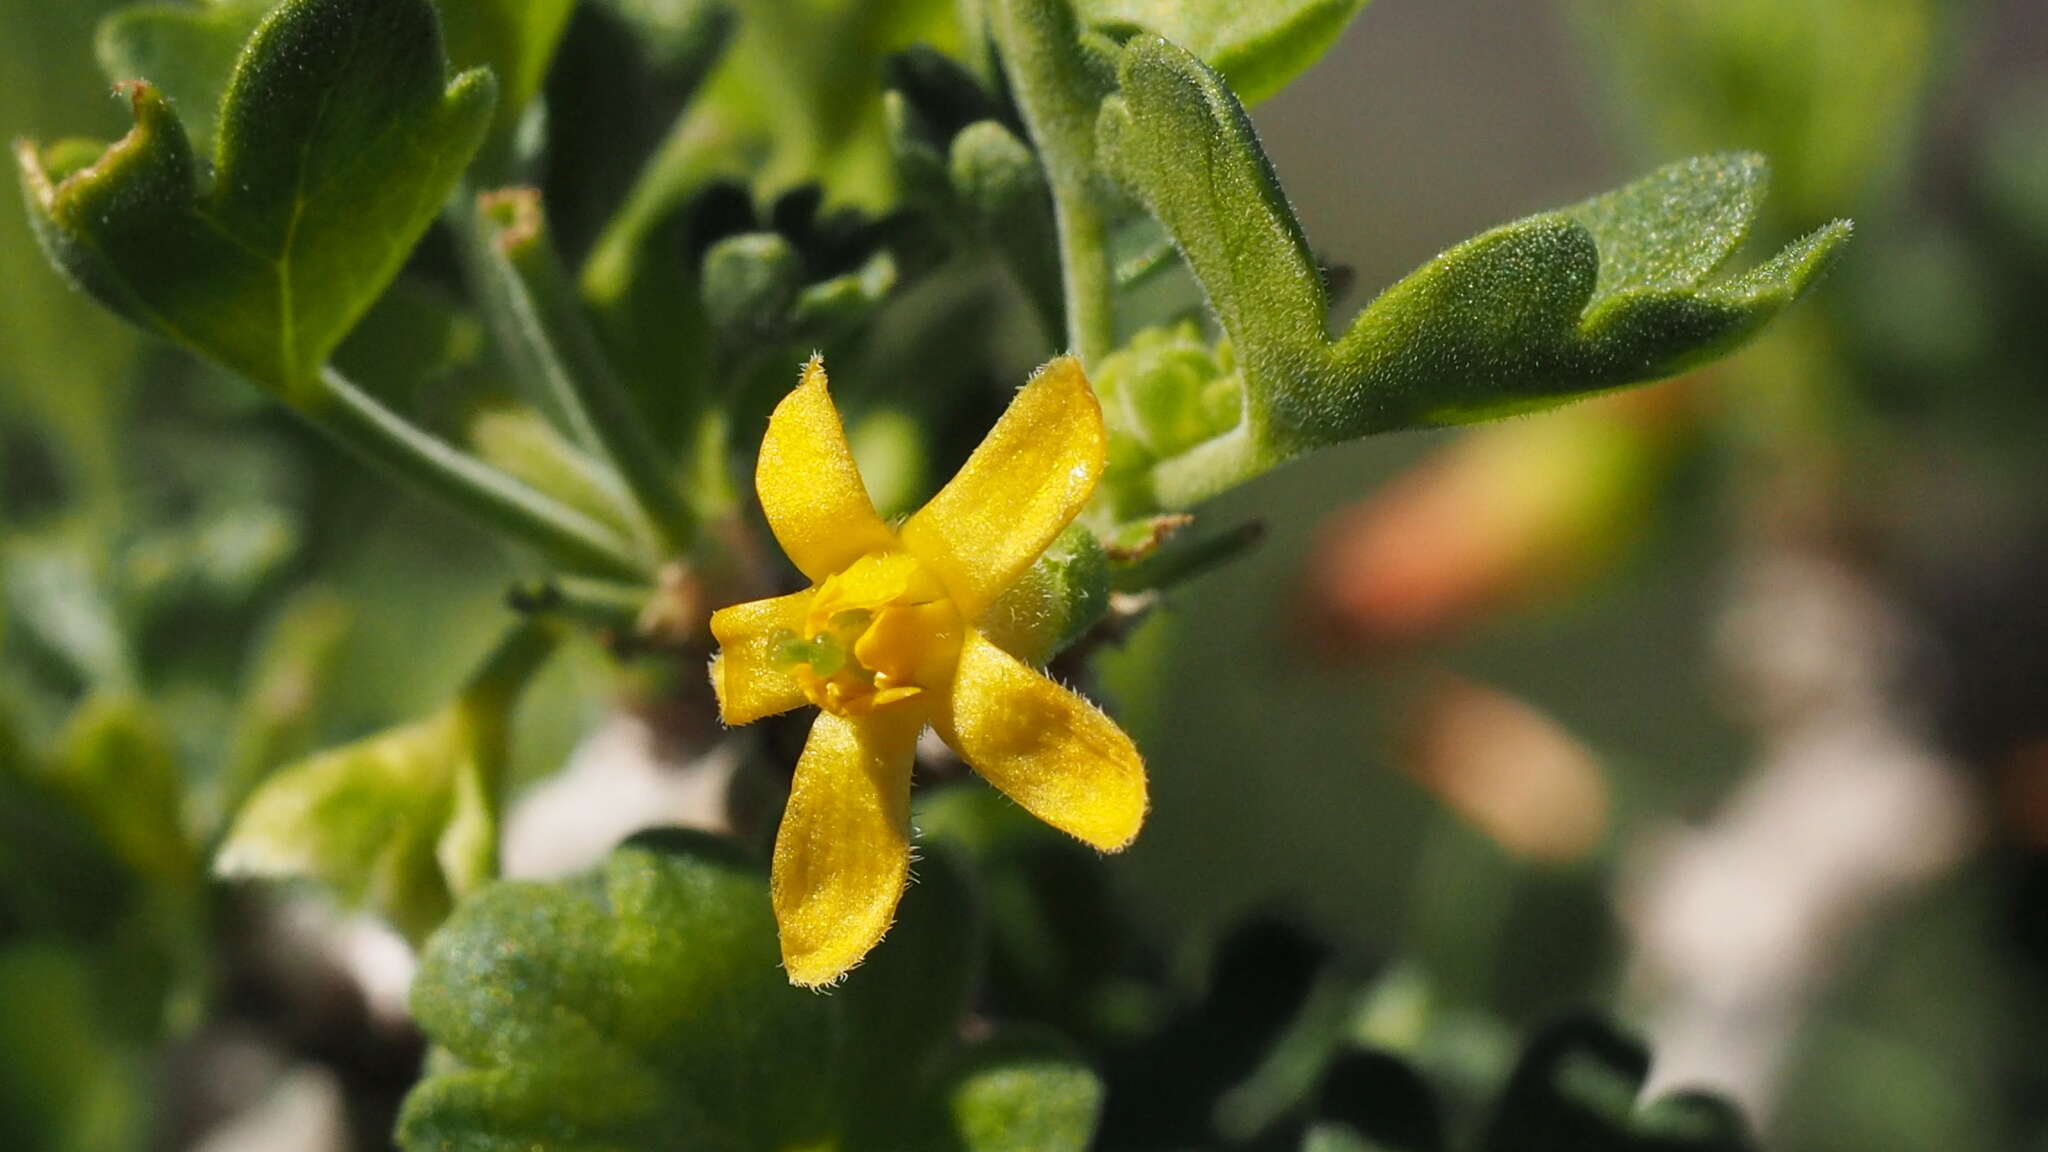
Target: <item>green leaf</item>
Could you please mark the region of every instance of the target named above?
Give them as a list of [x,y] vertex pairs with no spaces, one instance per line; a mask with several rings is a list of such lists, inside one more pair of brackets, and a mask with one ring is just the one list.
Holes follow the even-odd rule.
[[312,878],[332,888],[345,903],[373,908],[411,938],[420,939],[446,915],[462,882],[488,876],[495,856],[480,859],[472,830],[495,818],[480,802],[491,780],[503,771],[502,750],[502,733],[482,734],[457,710],[321,754],[279,770],[255,791],[235,821],[215,867],[225,877]]
[[180,115],[196,148],[210,149],[219,112],[241,50],[269,8],[271,0],[212,0],[202,4],[165,2],[139,4],[115,12],[100,24],[94,46],[102,70],[114,83],[142,80],[157,88]]
[[[387,406],[406,413],[418,412],[429,389],[484,364],[486,341],[483,323],[452,295],[421,277],[402,275],[377,299],[334,352],[331,363],[348,378],[361,381]],[[455,379],[449,391],[461,392],[470,379]]]
[[125,864],[91,815],[81,809],[64,785],[50,778],[43,764],[28,764],[26,755],[12,750],[0,760],[0,916],[14,934],[89,939],[114,932],[118,921],[135,902],[140,878]]
[[1446,252],[1382,294],[1333,342],[1327,332],[1328,295],[1312,252],[1241,107],[1214,71],[1163,39],[1142,36],[1127,45],[1119,69],[1121,94],[1105,104],[1098,128],[1106,166],[1141,197],[1180,247],[1234,353],[1245,387],[1240,426],[1157,466],[1154,485],[1164,507],[1187,506],[1302,452],[1372,433],[1482,419],[1546,407],[1588,393],[1671,376],[1725,354],[1753,334],[1812,284],[1850,230],[1846,220],[1823,228],[1748,273],[1725,274],[1722,267],[1748,231],[1761,197],[1764,163],[1752,154],[1708,157],[1673,165],[1615,193],[1497,228]]
[[968,1054],[944,1091],[956,1146],[962,1152],[1079,1152],[1089,1147],[1100,1114],[1104,1090],[1098,1077],[1066,1045],[1051,1037],[1021,1031],[996,1037]]
[[582,447],[601,456],[632,495],[621,508],[630,517],[636,509],[648,513],[664,548],[677,552],[687,547],[695,527],[670,461],[646,429],[646,420],[614,370],[556,253],[536,189],[521,186],[480,195],[475,216],[462,243],[472,280],[500,349],[527,382],[537,401],[551,404]]
[[1060,311],[1060,280],[1050,187],[1035,153],[1007,127],[996,120],[980,120],[966,126],[952,139],[946,160],[950,185],[986,244],[992,245],[1046,320],[1049,332],[1056,329]]
[[801,286],[802,260],[787,239],[774,232],[748,232],[720,239],[704,253],[700,295],[710,321],[723,337],[739,342],[755,342],[781,331]]
[[749,1150],[797,1147],[828,1134],[836,999],[791,989],[780,970],[765,875],[731,846],[694,833],[643,835],[614,852],[598,873],[561,884],[499,884],[465,905],[431,944],[414,987],[413,1011],[430,1038],[452,1057],[451,1067],[424,1080],[406,1101],[397,1136],[402,1147],[419,1152],[431,1149]]
[[9,639],[29,641],[59,662],[84,687],[113,687],[132,682],[133,660],[114,597],[97,556],[81,541],[53,532],[30,534],[16,531],[0,542],[0,597],[4,597],[8,618],[20,627]]
[[1317,61],[1365,6],[1367,0],[1075,0],[1083,22],[1093,26],[1143,28],[1183,47],[1220,72],[1243,103],[1255,104],[1276,93]]
[[881,99],[882,59],[890,53],[920,42],[944,49],[956,48],[959,37],[952,4],[937,0],[876,0],[851,6],[833,0],[742,0],[740,29],[688,117],[702,129],[746,140],[762,155],[755,186],[771,193],[814,181],[824,184],[832,202],[880,209],[894,194]]
[[[1676,375],[1732,351],[1801,294],[1825,266],[1850,227],[1841,221],[1802,239],[1749,273],[1715,275],[1747,232],[1760,200],[1766,165],[1755,154],[1698,158],[1667,167],[1627,187],[1566,209],[1510,224],[1455,247],[1390,289],[1364,311],[1335,352],[1349,374],[1393,398],[1379,411],[1348,418],[1360,432],[1400,426],[1461,423],[1549,407],[1584,393]],[[1347,438],[1346,416],[1328,414],[1337,438]]]
[[498,80],[499,94],[494,134],[508,138],[530,100],[537,94],[576,0],[440,0],[439,8],[446,33],[449,58],[461,69],[484,67]]
[[486,398],[462,414],[462,438],[479,459],[627,539],[644,538],[650,531],[616,473],[571,443],[535,408],[503,400]]
[[52,758],[51,779],[91,819],[114,852],[138,875],[175,886],[196,877],[196,858],[182,828],[182,781],[169,738],[153,712],[137,698],[112,694],[89,697],[65,724]]
[[389,282],[452,188],[488,128],[495,84],[479,70],[448,81],[434,11],[425,0],[287,0],[262,21],[242,53],[222,104],[211,181],[206,183],[181,121],[157,88],[143,82],[128,86],[136,127],[102,153],[78,144],[18,145],[17,154],[39,237],[52,260],[83,287],[129,318],[297,400],[313,393],[320,364]]
[[144,1062],[106,1025],[103,991],[92,978],[92,952],[38,940],[0,949],[0,1146],[56,1152],[123,1152],[143,1145],[150,1120]]
[[678,1147],[718,1152],[830,1147],[854,1152],[1085,1148],[1100,1106],[1101,1086],[1056,1040],[1032,1033],[964,1049],[956,1038],[983,956],[981,904],[965,870],[943,851],[923,861],[890,934],[846,984],[824,995],[790,986],[781,970],[765,869],[730,842],[673,830],[641,834],[617,849],[597,871],[561,882],[496,884],[462,906],[429,944],[414,991],[414,1013],[441,1053],[403,1107],[398,1142],[408,1150],[667,1152]]
[[498,827],[510,710],[518,691],[552,651],[556,637],[546,625],[531,621],[514,629],[454,702],[426,720],[378,734],[276,771],[257,788],[238,814],[214,864],[222,876],[313,879],[331,888],[344,902],[371,907],[417,943],[445,917],[455,901],[497,874]]
[[1156,467],[1155,487],[1164,506],[1186,506],[1305,451],[1399,428],[1466,422],[1543,408],[1594,392],[1680,373],[1734,350],[1814,282],[1849,231],[1847,220],[1831,223],[1748,273],[1722,274],[1761,204],[1765,166],[1756,155],[1711,156],[1674,164],[1603,197],[1505,225],[1449,250],[1373,300],[1341,339],[1327,335],[1328,293],[1308,243],[1243,109],[1220,78],[1186,51],[1150,36],[1126,45],[1118,73],[1123,90],[1105,105],[1099,127],[1105,165],[1145,201],[1185,256],[1234,352],[1244,383],[1240,426]]

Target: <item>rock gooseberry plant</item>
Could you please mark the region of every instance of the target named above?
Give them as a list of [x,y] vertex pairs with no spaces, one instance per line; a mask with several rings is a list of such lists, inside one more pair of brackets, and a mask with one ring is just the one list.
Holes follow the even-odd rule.
[[[1141,754],[1115,722],[1040,670],[1085,676],[1087,654],[1184,576],[1245,545],[1245,533],[1184,531],[1207,500],[1299,455],[1373,434],[1519,414],[1685,371],[1736,348],[1807,290],[1849,233],[1838,221],[1746,270],[1729,269],[1764,196],[1765,161],[1742,153],[1679,161],[1615,192],[1507,224],[1447,250],[1334,326],[1329,285],[1243,106],[1285,86],[1331,44],[1363,0],[993,0],[796,4],[752,0],[214,0],[139,4],[107,20],[98,47],[134,122],[120,140],[16,144],[29,220],[51,264],[114,313],[257,386],[354,455],[520,546],[541,575],[518,585],[506,639],[454,701],[424,720],[292,764],[259,764],[218,831],[217,874],[307,879],[386,918],[424,952],[412,1005],[435,1051],[397,1126],[407,1149],[1083,1148],[1109,1108],[1087,1060],[1038,1022],[962,1029],[982,971],[1004,988],[1041,988],[1059,940],[1018,926],[1050,889],[1014,869],[1048,847],[968,785],[911,794],[912,761],[951,772],[923,729],[1032,816],[1102,852],[1136,837],[1148,795]],[[512,705],[558,646],[581,637],[667,671],[667,709],[747,725],[808,704],[818,708],[785,798],[770,871],[748,836],[642,836],[570,880],[496,882]],[[1029,363],[1007,364],[972,337],[990,276],[1042,329]],[[951,481],[906,519],[955,428],[987,429],[983,399],[1013,385],[1042,363]],[[737,750],[744,780],[788,780],[786,741],[680,725]],[[913,392],[842,387],[860,418],[843,427],[818,352],[849,381],[918,380]],[[911,865],[913,812],[930,857],[892,932]],[[790,989],[836,982],[873,950],[874,960],[826,998]],[[1514,1107],[1547,1115],[1535,1071]],[[760,518],[809,587],[772,562]],[[759,509],[735,480],[752,466]]]

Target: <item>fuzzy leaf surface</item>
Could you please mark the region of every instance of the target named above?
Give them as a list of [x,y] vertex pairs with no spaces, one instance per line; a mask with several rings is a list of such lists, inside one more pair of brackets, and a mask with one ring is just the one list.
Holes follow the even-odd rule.
[[861,1150],[1079,1149],[1091,1135],[1100,1088],[1091,1072],[1048,1042],[1023,1052],[960,1044],[955,1035],[984,951],[979,906],[965,873],[942,853],[926,860],[888,938],[846,983],[826,994],[791,987],[781,969],[765,870],[736,846],[695,832],[646,832],[617,849],[597,871],[557,883],[499,883],[463,905],[429,946],[414,993],[414,1013],[443,1055],[404,1106],[398,1142],[413,1152],[445,1149],[649,1152],[684,1147],[720,1152],[819,1147]]
[[80,285],[129,318],[292,398],[313,381],[322,362],[388,284],[453,187],[489,127],[495,84],[486,72],[472,71],[449,81],[434,9],[424,0],[287,0],[262,20],[240,57],[222,102],[210,177],[163,92],[146,82],[128,86],[136,127],[103,153],[79,142],[17,147],[33,221],[48,256]]
[[1850,230],[1845,220],[1820,229],[1749,272],[1723,271],[1757,213],[1766,172],[1760,156],[1714,155],[1672,165],[1615,192],[1505,225],[1452,248],[1379,295],[1336,340],[1328,334],[1328,295],[1320,270],[1242,107],[1216,72],[1186,51],[1154,36],[1127,44],[1119,66],[1120,95],[1106,103],[1098,128],[1105,164],[1163,223],[1197,277],[1243,376],[1243,418],[1238,427],[1156,466],[1156,486],[1164,507],[1186,506],[1302,452],[1373,433],[1473,421],[1544,408],[1583,395],[1678,374],[1735,349],[1809,288]]

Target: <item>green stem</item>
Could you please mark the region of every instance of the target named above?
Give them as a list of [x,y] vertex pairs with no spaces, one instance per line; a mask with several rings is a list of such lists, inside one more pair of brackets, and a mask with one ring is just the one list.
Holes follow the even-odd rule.
[[[512,708],[524,690],[556,650],[565,632],[559,621],[529,617],[513,625],[472,674],[455,701],[450,719],[470,742],[471,754],[454,774],[455,812],[460,831],[453,825],[442,835],[439,854],[452,897],[459,899],[500,874],[501,819]],[[466,854],[472,867],[459,871],[450,868],[448,852],[452,837],[476,850]]]
[[402,480],[431,493],[464,512],[538,548],[565,565],[591,573],[626,579],[648,579],[652,566],[636,555],[628,543],[598,522],[513,479],[427,433],[377,401],[330,367],[324,367],[311,394],[297,404],[297,410],[318,428],[354,452]]
[[567,620],[595,628],[631,632],[656,592],[647,585],[568,577],[557,577],[513,586],[508,598],[514,610],[533,617]]
[[1159,509],[1173,511],[1187,510],[1262,473],[1279,462],[1282,457],[1262,449],[1246,424],[1241,424],[1234,429],[1196,445],[1181,454],[1159,461],[1152,468],[1151,485]]
[[473,673],[462,690],[461,698],[465,706],[491,712],[502,712],[509,709],[531,679],[554,653],[564,635],[560,623],[543,617],[528,617],[511,627]]
[[658,531],[663,547],[672,552],[686,551],[694,534],[694,517],[682,498],[676,476],[648,434],[644,418],[612,368],[582,310],[582,304],[548,238],[536,190],[519,187],[480,196],[473,219],[458,222],[465,230],[464,244],[494,335],[536,390],[552,400],[577,441],[609,462]]
[[1264,538],[1266,530],[1264,521],[1252,520],[1206,538],[1183,544],[1166,543],[1155,555],[1112,571],[1111,584],[1117,591],[1132,592],[1167,589],[1203,574],[1246,553]]
[[997,45],[1030,136],[1046,166],[1053,197],[1069,348],[1087,367],[1094,367],[1114,348],[1114,269],[1108,239],[1108,223],[1096,181],[1095,123],[1102,98],[1111,90],[1111,80],[1087,56],[1081,44],[1079,24],[1068,0],[996,0],[994,18]]
[[1089,192],[1061,194],[1055,191],[1055,209],[1062,264],[1062,278],[1069,346],[1087,368],[1097,366],[1115,347],[1113,294],[1114,276],[1110,259],[1106,221]]

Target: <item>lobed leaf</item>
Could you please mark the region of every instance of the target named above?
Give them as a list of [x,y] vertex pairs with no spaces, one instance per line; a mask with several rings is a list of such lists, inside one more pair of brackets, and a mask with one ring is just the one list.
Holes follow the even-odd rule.
[[566,884],[500,884],[464,907],[427,952],[414,994],[414,1014],[456,1067],[425,1079],[407,1101],[398,1139],[408,1149],[470,1147],[751,1149],[789,1147],[817,1138],[829,1128],[819,1083],[833,1036],[832,1001],[791,989],[778,968],[765,877],[730,846],[692,833],[640,837],[614,852],[598,873]]
[[942,854],[923,862],[895,929],[846,986],[824,995],[791,987],[781,970],[765,871],[731,843],[688,831],[643,833],[614,851],[597,872],[562,882],[497,884],[463,906],[429,945],[414,992],[414,1013],[442,1053],[404,1105],[397,1139],[406,1149],[581,1149],[640,1152],[686,1147],[721,1152],[805,1146],[861,1150],[1085,1147],[1101,1092],[1092,1074],[1054,1046],[962,1048],[955,1036],[983,955],[980,912],[965,873]]
[[196,148],[210,150],[219,112],[243,47],[270,6],[270,0],[214,0],[198,4],[166,1],[133,5],[114,12],[99,25],[94,47],[102,71],[115,83],[141,79],[153,84],[180,115]]
[[126,137],[97,154],[73,144],[16,146],[34,225],[49,257],[75,281],[131,319],[295,399],[304,398],[325,358],[392,279],[462,173],[489,125],[495,85],[487,72],[471,71],[448,81],[436,15],[427,0],[287,0],[262,20],[240,57],[221,105],[211,180],[194,153],[182,121],[156,85],[127,83],[136,125]]
[[1183,49],[1152,36],[1128,43],[1119,66],[1120,94],[1105,104],[1098,128],[1105,165],[1140,197],[1175,239],[1234,351],[1245,385],[1240,426],[1157,466],[1154,484],[1165,507],[1185,506],[1302,452],[1376,432],[1457,423],[1540,409],[1585,394],[1674,375],[1726,353],[1747,339],[1810,286],[1850,231],[1846,220],[1822,228],[1747,274],[1722,271],[1759,209],[1766,169],[1761,157],[1743,154],[1704,157],[1673,165],[1613,193],[1497,228],[1445,252],[1382,294],[1334,341],[1327,331],[1328,294],[1314,257],[1242,107],[1216,72]]

